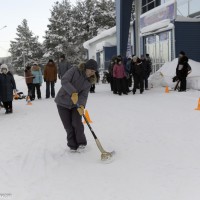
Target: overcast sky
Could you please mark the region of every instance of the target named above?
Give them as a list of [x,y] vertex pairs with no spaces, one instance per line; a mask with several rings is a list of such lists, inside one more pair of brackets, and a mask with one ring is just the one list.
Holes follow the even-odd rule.
[[[61,2],[61,0],[0,0],[0,29],[6,25],[7,27],[1,30],[0,31],[0,57],[8,56],[9,54],[8,52],[10,40],[13,40],[16,36],[16,29],[21,23],[23,19],[27,19],[30,30],[36,35],[39,36],[39,41],[42,42],[43,40],[42,35],[43,37],[46,29],[47,31],[47,24],[49,23],[48,19],[51,15],[50,11],[52,8],[53,4],[57,1]],[[71,5],[75,4],[76,0],[71,0],[69,1],[73,4]]]
[[[0,31],[0,57],[8,56],[9,54],[8,52],[10,40],[13,40],[16,36],[16,29],[18,25],[20,25],[23,19],[27,19],[30,30],[36,35],[39,36],[39,41],[42,42],[43,40],[42,35],[43,37],[47,28],[47,24],[49,23],[48,19],[51,16],[50,11],[53,5],[56,0],[0,0],[0,29],[6,25],[7,27],[1,30]],[[191,12],[195,12],[200,11],[200,0],[190,0],[190,8]],[[186,14],[188,9],[187,8],[187,0],[178,0],[178,2],[185,5],[180,6],[179,9],[181,13]],[[75,4],[76,0],[71,0],[72,5]],[[161,0],[165,2],[169,0]],[[60,2],[62,0],[57,0]],[[180,12],[177,13],[180,15]]]

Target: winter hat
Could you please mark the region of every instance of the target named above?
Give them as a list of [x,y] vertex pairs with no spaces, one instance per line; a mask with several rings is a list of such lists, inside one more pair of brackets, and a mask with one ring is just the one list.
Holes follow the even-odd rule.
[[138,57],[136,56],[133,57],[133,62],[137,62]]
[[122,59],[118,57],[117,58],[117,64],[120,62],[122,62]]
[[179,54],[180,55],[181,55],[185,56],[185,52],[184,51],[180,51]]
[[97,66],[98,68],[97,62],[93,59],[88,60],[85,64],[85,69],[89,69],[97,71]]
[[8,66],[6,64],[2,64],[1,67],[1,71],[3,74],[3,69],[6,69],[8,73]]
[[54,63],[55,62],[51,59],[49,59],[48,64],[50,62]]
[[63,54],[59,57],[65,59],[65,55]]
[[33,65],[38,65],[38,63],[36,62],[34,62]]
[[6,64],[2,64],[1,67],[1,71],[3,69],[7,69],[8,72],[8,66]]

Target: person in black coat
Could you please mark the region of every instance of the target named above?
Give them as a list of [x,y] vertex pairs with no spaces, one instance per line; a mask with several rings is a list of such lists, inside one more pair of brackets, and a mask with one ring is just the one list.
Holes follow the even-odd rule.
[[[99,83],[100,76],[98,71],[96,71],[95,74],[96,81],[94,82]],[[95,93],[95,84],[96,83],[92,84],[90,89],[90,93]]]
[[181,92],[186,91],[186,87],[187,81],[186,83],[186,78],[188,74],[188,69],[191,68],[188,63],[188,57],[186,56],[181,56],[179,59],[179,60],[176,70],[176,75],[178,79],[180,82],[180,88],[179,92]]
[[13,90],[16,94],[16,86],[14,78],[10,71],[9,71],[7,66],[6,64],[2,64],[1,66],[0,81],[0,101],[2,101],[5,109],[6,109],[5,115],[13,112],[12,104],[13,98]]
[[132,73],[134,80],[133,94],[135,94],[138,87],[139,84],[140,86],[140,94],[142,94],[144,90],[144,69],[141,59],[140,59],[136,56],[134,56],[133,59],[134,64],[132,68]]
[[145,90],[148,90],[148,79],[150,75],[151,71],[151,62],[144,57],[144,55],[141,55],[141,59],[144,69],[144,76]]

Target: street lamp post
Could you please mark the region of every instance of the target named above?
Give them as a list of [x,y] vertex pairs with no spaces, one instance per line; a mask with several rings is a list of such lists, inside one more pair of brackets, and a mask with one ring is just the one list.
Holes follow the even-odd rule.
[[6,25],[1,28],[0,29],[1,30],[7,27]]

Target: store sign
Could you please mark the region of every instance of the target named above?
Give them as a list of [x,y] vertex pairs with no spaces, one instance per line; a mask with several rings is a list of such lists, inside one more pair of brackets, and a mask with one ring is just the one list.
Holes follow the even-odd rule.
[[171,3],[167,3],[157,7],[147,12],[142,15],[141,14],[140,21],[140,29],[144,28],[145,27],[149,26],[153,24],[167,19],[174,20],[176,17],[176,4],[173,0]]

